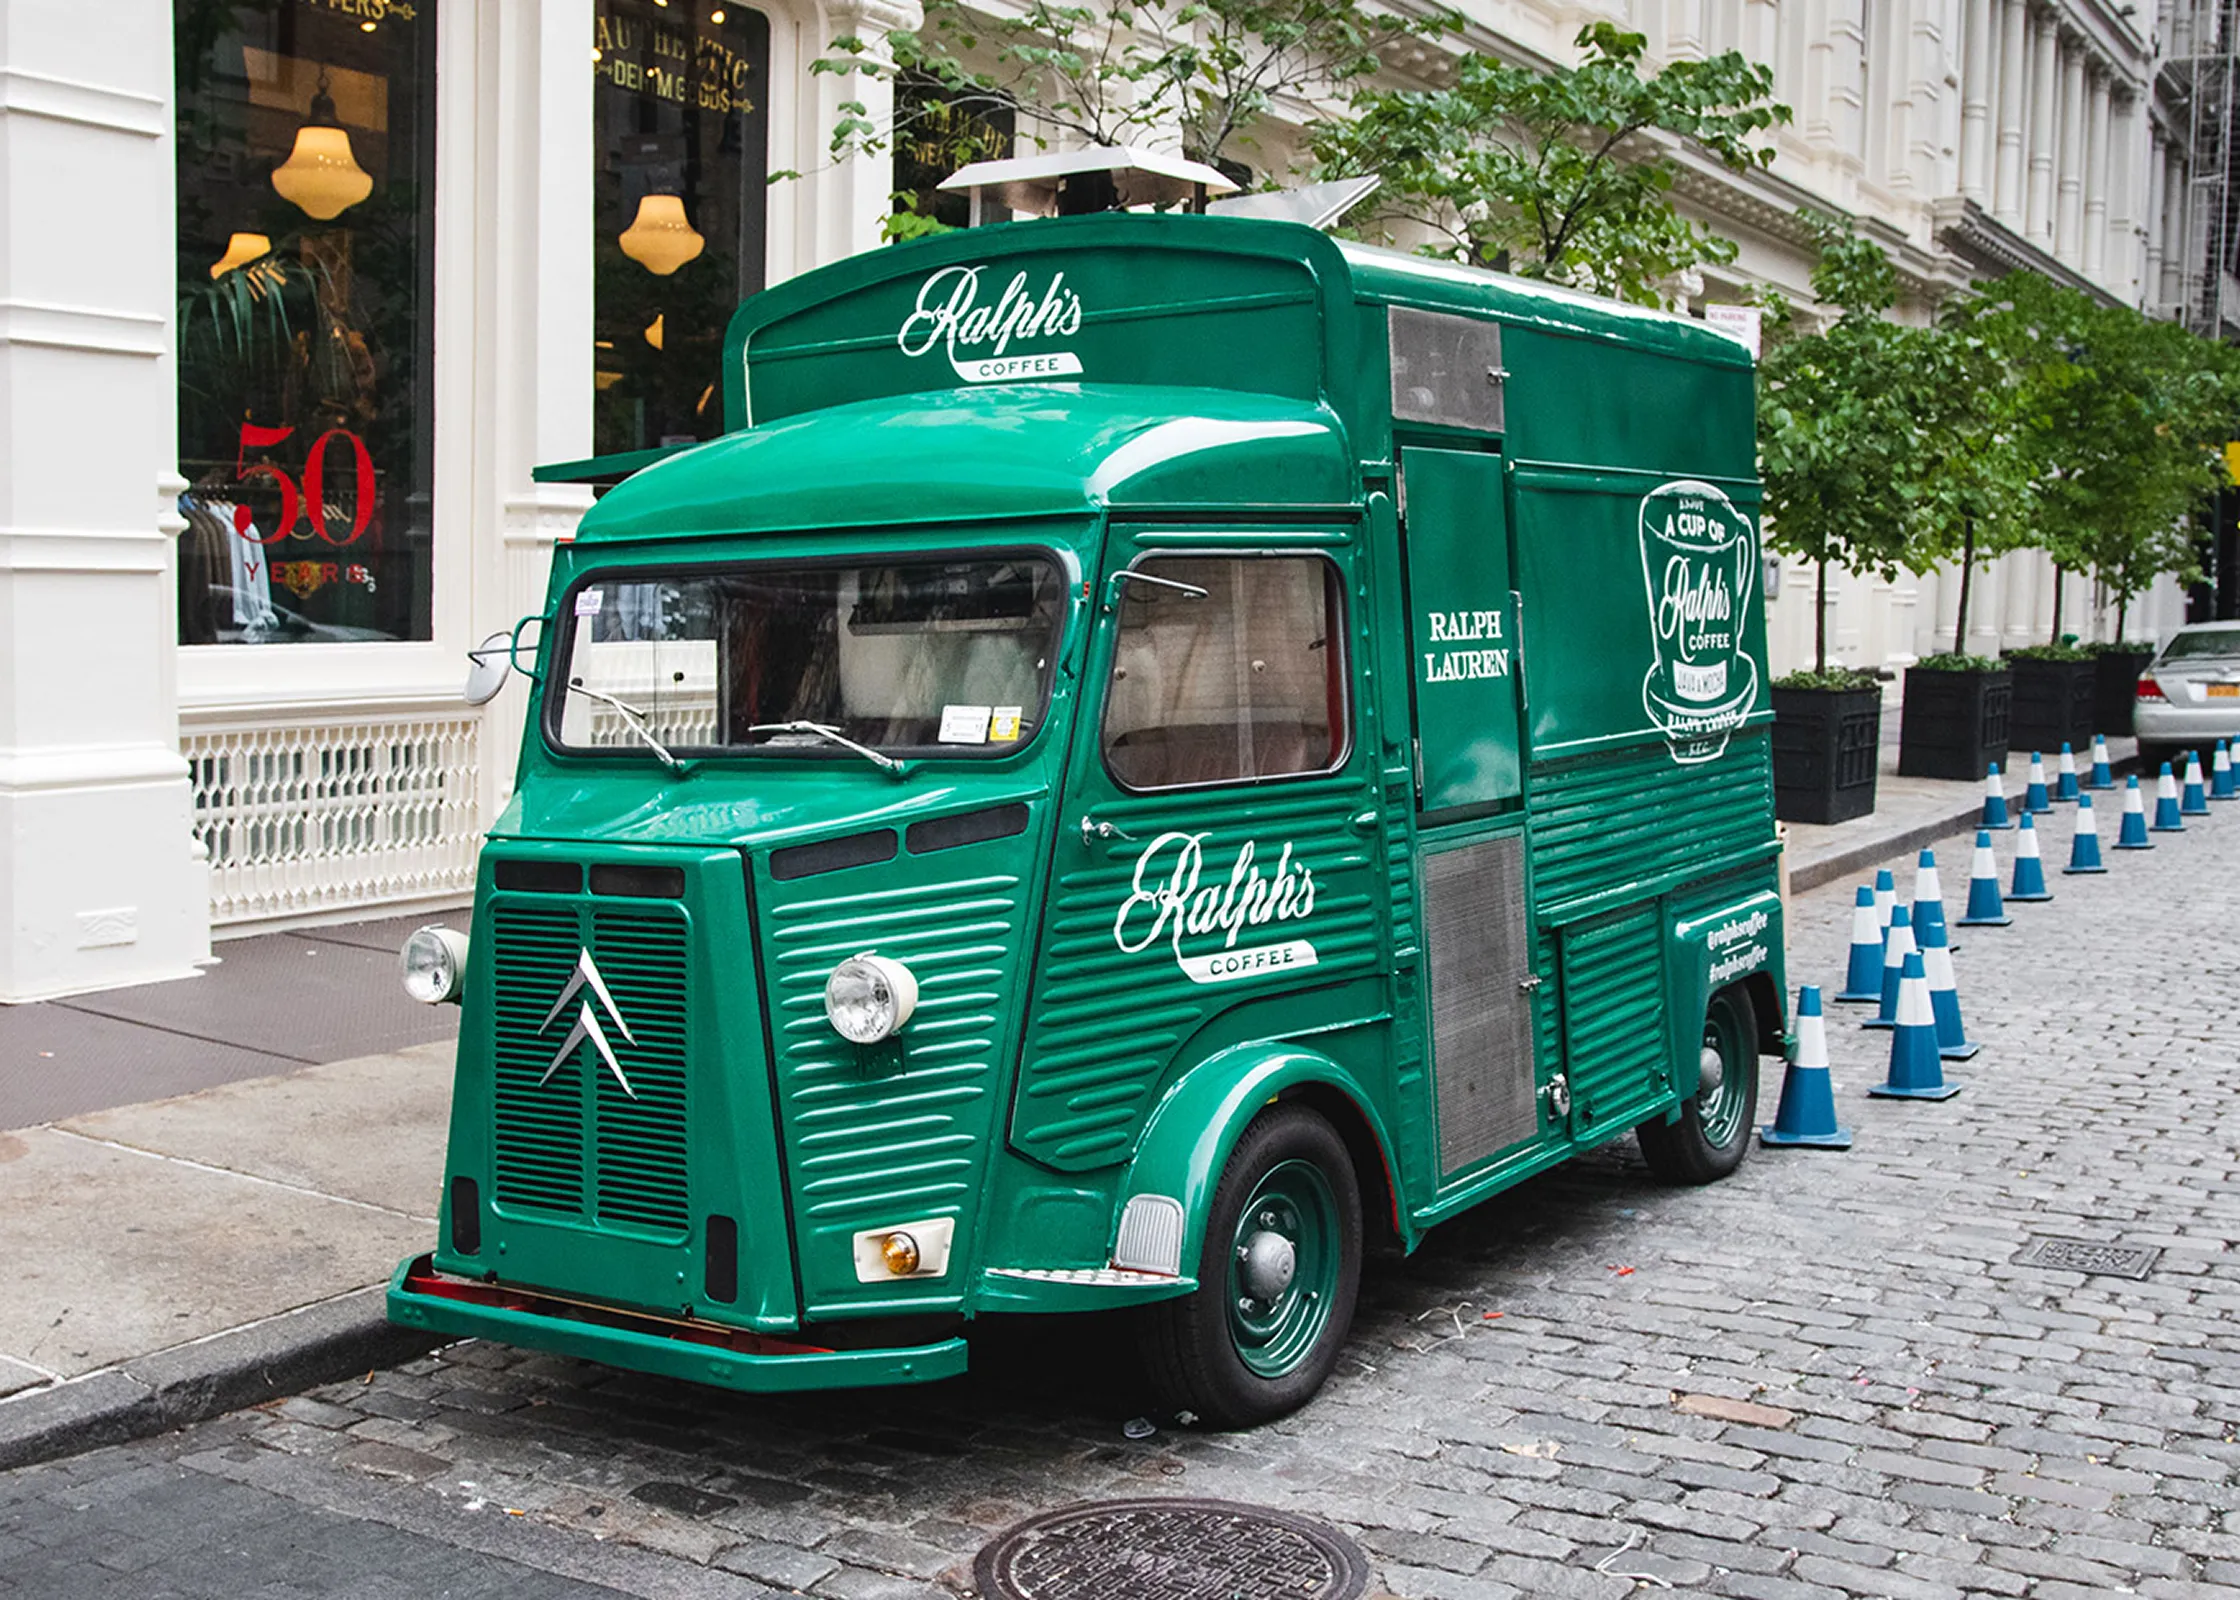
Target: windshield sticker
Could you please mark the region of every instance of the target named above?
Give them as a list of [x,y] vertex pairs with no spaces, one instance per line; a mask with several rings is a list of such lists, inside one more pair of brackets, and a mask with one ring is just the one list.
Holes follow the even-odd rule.
[[1215,984],[1315,966],[1318,958],[1312,942],[1296,939],[1239,945],[1240,936],[1273,923],[1304,920],[1313,912],[1317,888],[1311,870],[1294,860],[1292,844],[1284,843],[1271,873],[1261,870],[1256,841],[1243,843],[1225,878],[1206,883],[1202,833],[1166,832],[1153,840],[1137,859],[1131,892],[1120,906],[1114,925],[1114,942],[1124,953],[1140,953],[1164,939],[1178,968],[1195,984]]
[[575,598],[574,613],[577,617],[596,616],[601,611],[603,603],[603,589],[594,587],[580,590]]
[[943,708],[938,734],[939,742],[947,744],[983,744],[989,742],[992,708],[985,705],[946,704]]
[[914,309],[898,329],[897,343],[905,357],[920,358],[939,348],[960,377],[972,383],[1075,376],[1084,371],[1079,357],[1069,350],[1011,351],[1012,343],[1071,337],[1081,330],[1084,309],[1078,296],[1064,287],[1064,272],[1054,272],[1039,295],[1029,287],[1025,272],[1015,273],[992,304],[982,303],[982,266],[947,267],[929,276],[921,286]]
[[1742,647],[1743,625],[1759,560],[1750,522],[1716,485],[1681,479],[1653,490],[1640,502],[1639,529],[1654,656],[1641,692],[1649,720],[1665,734],[1673,760],[1684,765],[1716,759],[1757,703],[1757,663]]
[[988,735],[989,742],[1016,742],[1020,735],[1024,707],[1016,706],[998,706],[993,709]]

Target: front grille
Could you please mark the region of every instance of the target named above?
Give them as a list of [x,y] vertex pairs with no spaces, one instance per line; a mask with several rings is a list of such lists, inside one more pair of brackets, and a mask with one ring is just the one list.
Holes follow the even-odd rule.
[[[536,901],[499,900],[491,911],[495,990],[493,1021],[495,1200],[502,1207],[677,1234],[686,1230],[687,922],[680,908],[641,903],[621,906],[541,896]],[[590,1039],[576,1043],[555,1066],[554,1057],[586,1012],[610,1045],[627,1090]],[[612,1014],[587,981],[555,1016],[551,1008],[576,976],[585,953],[614,1001]]]

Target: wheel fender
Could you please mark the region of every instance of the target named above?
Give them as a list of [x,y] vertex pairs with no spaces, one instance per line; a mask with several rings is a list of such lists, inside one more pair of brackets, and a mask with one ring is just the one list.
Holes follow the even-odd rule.
[[1782,904],[1778,894],[1769,889],[1672,925],[1668,960],[1668,1012],[1675,1090],[1682,1101],[1695,1096],[1700,1086],[1700,1029],[1713,994],[1738,984],[1750,992],[1753,1011],[1759,1021],[1762,1048],[1767,1031],[1764,1010],[1769,999],[1772,1007],[1773,1037],[1779,1037],[1781,961],[1785,935]]
[[1391,1141],[1372,1100],[1352,1073],[1328,1057],[1296,1046],[1240,1045],[1213,1055],[1177,1079],[1153,1109],[1122,1188],[1122,1212],[1137,1196],[1163,1196],[1180,1203],[1182,1223],[1179,1263],[1183,1276],[1192,1276],[1202,1248],[1211,1201],[1227,1161],[1247,1126],[1269,1102],[1305,1087],[1318,1087],[1341,1094],[1359,1115],[1383,1160],[1388,1188],[1396,1175]]

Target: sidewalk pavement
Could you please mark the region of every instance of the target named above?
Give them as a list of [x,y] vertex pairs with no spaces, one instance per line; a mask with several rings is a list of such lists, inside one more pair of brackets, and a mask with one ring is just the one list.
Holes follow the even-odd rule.
[[[386,1325],[382,1289],[398,1260],[433,1243],[447,1127],[456,1009],[414,1006],[398,989],[393,951],[419,917],[223,943],[221,966],[202,978],[0,1011],[0,1129],[0,1201],[0,1253],[12,1281],[0,1304],[0,1470],[176,1426],[420,1354],[430,1338]],[[1893,723],[1873,815],[1836,826],[1789,826],[1791,886],[1799,892],[1972,829],[1982,785],[1896,778]]]

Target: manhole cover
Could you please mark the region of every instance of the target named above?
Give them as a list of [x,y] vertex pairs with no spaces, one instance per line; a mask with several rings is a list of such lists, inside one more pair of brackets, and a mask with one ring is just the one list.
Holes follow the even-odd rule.
[[2018,1264],[2085,1273],[2112,1275],[2143,1281],[2162,1253],[2159,1247],[2103,1243],[2043,1237],[2027,1247],[2017,1259]]
[[1201,1499],[1143,1499],[1087,1503],[1038,1516],[1016,1526],[982,1549],[974,1567],[983,1600],[1311,1600],[1352,1600],[1366,1589],[1367,1559],[1351,1540],[1322,1524],[1265,1508]]

